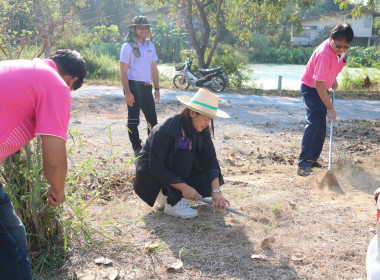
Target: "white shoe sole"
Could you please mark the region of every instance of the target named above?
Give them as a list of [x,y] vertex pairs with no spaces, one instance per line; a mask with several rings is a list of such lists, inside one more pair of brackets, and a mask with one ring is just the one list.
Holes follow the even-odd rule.
[[192,214],[184,215],[180,215],[173,213],[168,212],[165,210],[164,209],[164,213],[168,215],[175,216],[173,217],[178,217],[182,219],[188,219],[193,218],[197,216],[198,216],[198,212]]

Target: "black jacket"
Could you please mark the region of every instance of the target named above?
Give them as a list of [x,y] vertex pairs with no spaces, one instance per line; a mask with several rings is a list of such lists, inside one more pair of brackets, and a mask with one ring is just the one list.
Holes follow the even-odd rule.
[[[171,171],[177,150],[180,128],[186,126],[183,115],[177,114],[168,118],[154,127],[140,153],[140,157],[137,161],[136,168],[136,177],[146,173],[147,170],[162,186],[156,186],[149,184],[140,184],[137,177],[134,187],[136,192],[145,202],[152,206],[160,190],[164,185],[169,186],[170,184],[183,183],[183,179],[175,175]],[[192,135],[193,146],[192,151],[194,158],[194,162],[193,167],[201,171],[205,172],[210,183],[217,177],[219,177],[220,186],[224,183],[209,130],[205,129],[204,131]]]

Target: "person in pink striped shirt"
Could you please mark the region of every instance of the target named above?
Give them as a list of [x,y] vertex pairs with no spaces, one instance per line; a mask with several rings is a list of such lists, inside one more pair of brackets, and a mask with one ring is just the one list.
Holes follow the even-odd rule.
[[330,121],[335,120],[337,115],[334,107],[329,97],[329,89],[337,90],[338,86],[337,77],[346,63],[345,55],[349,48],[354,36],[353,30],[349,24],[343,23],[335,26],[331,33],[329,38],[320,44],[313,53],[308,62],[302,78],[301,91],[301,95],[305,105],[305,119],[306,123],[302,140],[301,151],[298,162],[298,167],[297,174],[300,176],[310,176],[313,172],[313,168],[322,168],[321,164],[317,161],[320,156],[323,146],[326,133],[326,116]]
[[[0,61],[0,162],[5,161],[6,157],[18,151],[38,134],[41,138],[42,144],[43,171],[49,185],[47,202],[51,208],[59,205],[65,201],[64,189],[67,170],[66,145],[68,125],[70,117],[71,103],[70,91],[81,87],[86,73],[85,61],[77,51],[67,50],[57,50],[49,59],[17,60]],[[3,190],[3,186],[0,183],[0,279],[32,279],[32,275],[28,255],[25,229],[20,220],[15,213],[9,197]]]

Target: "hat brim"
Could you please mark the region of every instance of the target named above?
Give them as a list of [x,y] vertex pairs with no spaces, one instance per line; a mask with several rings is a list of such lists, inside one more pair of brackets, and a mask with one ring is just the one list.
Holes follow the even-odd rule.
[[176,96],[176,97],[180,102],[184,104],[184,106],[190,109],[205,115],[213,117],[222,118],[229,118],[230,116],[226,113],[223,111],[219,109],[216,110],[214,114],[210,113],[204,111],[199,108],[195,108],[190,102],[190,100],[193,98],[189,96]]
[[127,28],[137,26],[146,26],[155,27],[155,25],[149,24],[131,24],[126,26]]

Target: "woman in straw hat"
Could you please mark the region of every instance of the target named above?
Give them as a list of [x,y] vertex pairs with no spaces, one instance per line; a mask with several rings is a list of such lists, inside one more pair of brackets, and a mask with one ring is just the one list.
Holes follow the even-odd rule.
[[194,217],[198,215],[198,211],[189,207],[182,201],[183,198],[197,201],[199,197],[212,197],[214,207],[219,210],[224,209],[229,206],[229,201],[221,194],[220,187],[224,182],[211,138],[210,123],[214,117],[229,118],[228,114],[218,109],[218,96],[202,87],[193,97],[185,96],[177,96],[178,100],[184,104],[184,108],[180,113],[168,118],[154,127],[141,152],[136,165],[136,179],[134,185],[135,192],[152,208],[156,200],[164,207],[164,213],[185,219]]

